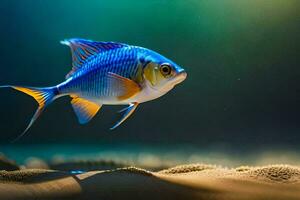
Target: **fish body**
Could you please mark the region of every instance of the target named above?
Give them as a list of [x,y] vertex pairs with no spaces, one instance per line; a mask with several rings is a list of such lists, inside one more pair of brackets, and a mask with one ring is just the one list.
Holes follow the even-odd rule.
[[98,42],[82,39],[70,39],[60,42],[71,47],[73,66],[72,71],[68,73],[65,81],[53,87],[39,88],[7,85],[1,87],[11,87],[30,95],[40,104],[29,125],[23,133],[24,134],[43,111],[45,107],[59,97],[68,95],[72,97],[71,103],[78,118],[80,123],[84,124],[91,120],[103,105],[130,105],[125,111],[123,118],[112,128],[117,127],[131,115],[139,104],[148,101],[155,99],[165,94],[169,91],[177,84],[183,81],[187,75],[183,68],[158,53],[148,49],[141,47],[112,42]]

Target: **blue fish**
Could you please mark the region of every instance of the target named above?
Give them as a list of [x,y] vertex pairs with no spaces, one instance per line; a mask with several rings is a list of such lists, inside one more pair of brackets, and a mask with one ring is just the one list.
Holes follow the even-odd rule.
[[80,124],[84,124],[90,121],[100,109],[102,105],[129,105],[127,108],[122,110],[124,112],[123,117],[110,129],[114,129],[127,119],[135,110],[139,104],[148,101],[155,99],[165,94],[169,91],[177,84],[185,80],[187,74],[183,68],[158,53],[146,48],[113,42],[98,42],[90,40],[74,38],[62,41],[61,43],[70,47],[72,55],[72,69],[66,76],[66,80],[56,86],[37,88],[39,87],[30,87],[6,85],[1,87],[9,87],[25,93],[33,97],[39,105],[28,126],[20,136],[24,135],[40,115],[46,107],[56,99],[60,97],[68,95],[72,98],[71,103],[74,110],[78,118]]

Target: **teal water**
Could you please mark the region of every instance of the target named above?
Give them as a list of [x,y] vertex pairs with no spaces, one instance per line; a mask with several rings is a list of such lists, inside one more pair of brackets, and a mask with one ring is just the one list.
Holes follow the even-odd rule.
[[[120,127],[112,132],[108,130],[120,117],[116,112],[123,107],[104,106],[100,113],[88,125],[80,126],[67,98],[59,99],[48,108],[24,137],[16,143],[10,145],[10,141],[23,131],[36,108],[34,101],[25,95],[9,90],[0,90],[0,151],[21,163],[32,156],[50,160],[57,155],[69,158],[80,156],[88,158],[99,155],[109,158],[137,161],[141,152],[152,155],[160,162],[170,156],[174,162],[211,161],[217,163],[260,163],[254,156],[277,150],[293,156],[285,162],[296,162],[293,152],[298,152],[300,137],[299,115],[300,111],[299,57],[300,47],[300,0],[247,0],[243,1],[193,0],[182,1],[154,0],[137,1],[131,0],[100,1],[96,0],[29,0],[25,1],[3,0],[0,9],[1,42],[0,55],[1,65],[0,85],[7,84],[42,86],[54,85],[62,81],[71,68],[71,57],[69,49],[59,44],[60,40],[72,37],[79,37],[102,41],[116,41],[150,48],[170,58],[187,70],[189,78],[168,94],[156,100],[140,105],[135,114]],[[171,156],[178,153],[179,157]]]
[[170,145],[166,146],[154,145],[140,145],[136,144],[118,145],[82,145],[79,144],[75,145],[28,145],[6,146],[1,146],[1,150],[7,157],[12,158],[20,165],[28,165],[33,160],[41,160],[50,164],[87,161],[91,162],[96,161],[113,162],[117,164],[131,165],[146,168],[163,168],[177,165],[193,163],[200,163],[216,165],[228,167],[236,167],[244,165],[257,166],[257,165],[282,164],[300,165],[300,158],[297,152],[281,148],[263,149],[265,150],[259,149],[248,151],[237,151],[233,149],[229,149],[225,146],[220,145],[202,149],[204,148],[187,145]]

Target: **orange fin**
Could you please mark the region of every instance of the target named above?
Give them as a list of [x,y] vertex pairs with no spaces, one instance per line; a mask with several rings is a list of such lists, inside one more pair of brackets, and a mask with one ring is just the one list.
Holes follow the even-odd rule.
[[24,87],[18,86],[13,86],[11,87],[17,90],[27,94],[31,96],[38,102],[39,106],[44,106],[47,99],[45,98],[47,95],[47,93],[46,93],[42,90],[37,89],[33,88]]
[[132,80],[119,75],[111,72],[109,72],[108,75],[108,77],[111,81],[112,86],[114,86],[120,90],[122,91],[118,97],[119,100],[124,100],[129,98],[135,95],[139,92],[141,91],[141,87],[134,81]]
[[13,142],[17,140],[23,136],[26,133],[36,120],[41,114],[47,105],[48,105],[58,97],[57,94],[58,94],[57,91],[56,87],[51,87],[39,88],[31,87],[15,86],[7,85],[5,86],[0,86],[0,88],[12,88],[16,90],[20,91],[26,94],[31,96],[37,101],[39,105],[36,111],[27,127]]
[[101,107],[103,105],[99,105],[95,103],[80,97],[76,96],[70,96],[73,98],[71,102],[73,108],[78,118],[80,124],[84,124],[88,122],[94,117]]

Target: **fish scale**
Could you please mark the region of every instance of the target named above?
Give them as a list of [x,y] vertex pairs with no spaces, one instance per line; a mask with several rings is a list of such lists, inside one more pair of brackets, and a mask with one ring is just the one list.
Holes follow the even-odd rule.
[[[124,49],[118,49],[113,51],[105,52],[99,55],[89,62],[85,68],[89,70],[83,71],[83,70],[78,72],[72,77],[67,80],[65,84],[60,85],[59,88],[60,93],[75,93],[79,95],[92,97],[93,98],[101,98],[105,97],[114,96],[118,94],[113,91],[111,91],[106,80],[104,75],[110,72],[115,73],[127,78],[135,77],[136,75],[137,61],[136,63],[132,56],[126,56],[129,50],[125,47]],[[119,59],[114,59],[116,57]]]

